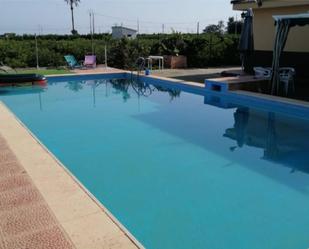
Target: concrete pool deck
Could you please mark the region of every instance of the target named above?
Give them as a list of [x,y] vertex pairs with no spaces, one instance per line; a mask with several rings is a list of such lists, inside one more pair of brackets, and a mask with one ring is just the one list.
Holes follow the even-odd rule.
[[101,73],[105,74],[112,73],[120,73],[125,71],[120,69],[110,67],[106,67],[102,65],[99,66],[93,69],[76,69],[72,71],[73,73],[78,74],[96,74]]
[[[218,83],[226,86],[227,90],[242,90],[240,86],[247,85],[252,85],[261,81],[261,79],[257,79],[252,76],[246,75],[242,72],[240,67],[219,67],[215,68],[208,68],[186,69],[174,69],[152,70],[150,77],[156,79],[164,80],[168,80],[175,83],[193,86],[199,88],[204,88],[205,84],[205,81],[208,82]],[[96,68],[92,69],[78,69],[72,70],[72,75],[89,75],[102,74],[125,73],[134,73],[136,76],[137,72],[136,71],[132,72],[127,70],[117,69],[118,68],[106,67],[101,65]],[[229,73],[239,74],[239,76],[221,76],[222,71]],[[51,75],[47,77],[69,76],[71,74],[67,74],[63,75]]]
[[205,79],[222,77],[221,76],[222,71],[228,72],[232,72],[237,73],[241,72],[241,68],[239,67],[234,67],[230,66],[232,67],[224,67],[208,68],[204,68],[182,69],[172,69],[154,70],[152,71],[152,75],[168,78],[177,79],[185,81],[189,81],[204,84],[205,80]]
[[[134,249],[143,247],[109,212],[106,208],[97,201],[75,178],[33,135],[1,101],[0,104],[0,144],[1,148],[0,157],[0,248],[23,248],[27,249],[42,248],[78,248],[83,249],[87,248]],[[6,232],[9,228],[13,231],[20,230],[20,234],[14,233],[16,237],[12,239]],[[36,216],[37,224],[32,224],[27,217]],[[32,205],[37,205],[39,209],[28,208],[27,204]],[[11,181],[5,173],[12,171]],[[4,217],[15,217],[6,223]],[[43,210],[37,214],[34,210]],[[30,192],[25,192],[28,187]],[[10,196],[8,191],[13,191]],[[16,167],[16,175],[13,174]],[[14,191],[18,189],[17,195]]]

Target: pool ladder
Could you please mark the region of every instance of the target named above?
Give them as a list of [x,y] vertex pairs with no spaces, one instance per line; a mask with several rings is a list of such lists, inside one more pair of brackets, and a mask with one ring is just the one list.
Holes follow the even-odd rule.
[[[138,80],[139,76],[141,73],[145,68],[145,59],[144,57],[140,57],[135,61],[135,65],[137,68],[137,78]],[[131,77],[133,80],[133,76],[134,74],[132,69],[131,73]]]

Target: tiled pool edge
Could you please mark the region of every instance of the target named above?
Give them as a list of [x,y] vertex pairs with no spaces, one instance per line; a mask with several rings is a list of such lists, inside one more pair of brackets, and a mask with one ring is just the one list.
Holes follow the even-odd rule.
[[159,83],[167,87],[174,87],[184,91],[196,94],[203,95],[205,98],[210,95],[224,100],[222,105],[217,105],[217,103],[212,103],[206,102],[209,104],[213,104],[219,107],[224,108],[235,107],[235,105],[246,105],[267,111],[270,108],[272,108],[279,112],[283,114],[295,115],[301,117],[304,115],[309,115],[309,102],[274,96],[246,91],[240,90],[231,90],[220,92],[209,90],[205,85],[198,83],[168,78],[156,76],[141,76],[141,78],[146,79],[146,82],[151,83],[151,80],[155,80]]
[[[287,105],[291,107],[309,109],[309,103],[304,101],[290,99],[273,96],[257,93],[247,91],[239,90],[234,91],[228,90],[228,86],[223,87],[226,91],[221,92],[214,91],[205,85],[209,80],[205,80],[205,84],[165,77],[154,75],[145,76],[144,74],[140,73],[139,76],[144,79],[155,79],[168,86],[174,85],[180,87],[182,90],[201,95],[205,94],[209,94],[214,95],[220,97],[226,97],[233,101],[237,100],[241,103],[247,103],[249,100],[255,103],[260,100],[260,101],[264,102],[257,105],[262,108],[267,104],[276,105],[285,108]],[[120,77],[126,77],[132,74],[137,77],[138,73],[120,69],[114,68],[108,68],[111,70],[103,71],[96,71],[92,72],[84,71],[76,73],[71,74],[57,75],[51,75],[47,77],[53,78],[62,77],[66,77],[70,76],[74,77],[83,76],[99,76],[110,77],[107,75],[117,75]],[[227,84],[221,81],[216,83],[222,84]],[[210,80],[215,82],[215,79]]]
[[[6,140],[10,147],[32,179],[58,220],[77,248],[144,248],[142,244],[100,203],[76,178],[35,136],[9,109],[5,104],[0,101],[0,117],[6,121],[0,123],[0,132]],[[64,198],[57,197],[57,191],[51,187],[53,183],[55,188],[61,187],[59,191],[74,195],[71,203]],[[65,217],[63,209],[66,206],[69,210],[65,210],[68,214],[71,210],[70,218]],[[87,237],[87,227],[90,230],[92,238]],[[66,200],[69,204],[67,206],[63,203],[55,203]],[[80,225],[83,221],[85,227],[75,227]],[[57,182],[52,181],[56,179],[60,179],[57,186]],[[90,224],[86,222],[88,218],[91,219]],[[49,200],[48,191],[52,197]],[[26,153],[31,151],[31,156]],[[48,171],[52,176],[46,174]]]
[[[267,111],[271,108],[282,114],[286,114],[296,116],[298,117],[309,116],[309,102],[298,100],[296,100],[252,92],[239,90],[218,91],[210,90],[204,84],[159,76],[152,75],[146,76],[143,74],[139,74],[139,78],[143,80],[145,83],[152,84],[157,84],[168,88],[172,88],[187,92],[204,96],[205,100],[205,103],[223,108],[228,108],[245,105],[262,110]],[[91,79],[112,78],[122,78],[137,77],[137,72],[133,72],[122,70],[114,72],[97,72],[89,74],[85,73],[81,74],[67,75],[62,76],[56,75],[49,78],[55,80],[61,79],[64,80],[69,78],[73,79],[78,78],[87,79],[91,76]],[[208,96],[213,96],[218,100],[214,101],[206,101]],[[224,101],[220,101],[223,99],[224,97]]]
[[267,111],[271,108],[280,113],[302,117],[305,115],[309,116],[309,102],[274,96],[246,91],[238,90],[231,90],[220,92],[210,90],[205,86],[203,84],[174,79],[167,78],[155,76],[141,76],[142,79],[145,79],[145,82],[151,83],[151,80],[156,80],[160,84],[164,86],[173,88],[174,87],[181,90],[192,93],[202,95],[206,98],[210,96],[214,96],[220,100],[224,100],[222,105],[215,102],[214,103],[208,102],[207,103],[223,108],[227,108],[239,105],[240,106],[245,105]]

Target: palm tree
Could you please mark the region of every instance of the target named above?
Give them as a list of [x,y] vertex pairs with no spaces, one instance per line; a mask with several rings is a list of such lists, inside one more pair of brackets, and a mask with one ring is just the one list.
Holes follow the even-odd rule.
[[74,19],[74,5],[77,6],[78,6],[78,5],[80,1],[81,0],[65,0],[66,3],[70,5],[71,12],[72,24],[72,34],[77,34],[77,31],[75,30]]

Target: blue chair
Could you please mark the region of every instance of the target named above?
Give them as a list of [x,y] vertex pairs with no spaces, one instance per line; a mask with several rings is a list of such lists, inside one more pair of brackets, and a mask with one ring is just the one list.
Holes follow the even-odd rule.
[[64,57],[68,65],[71,69],[80,68],[82,68],[82,64],[79,63],[73,55],[68,55],[64,56]]

